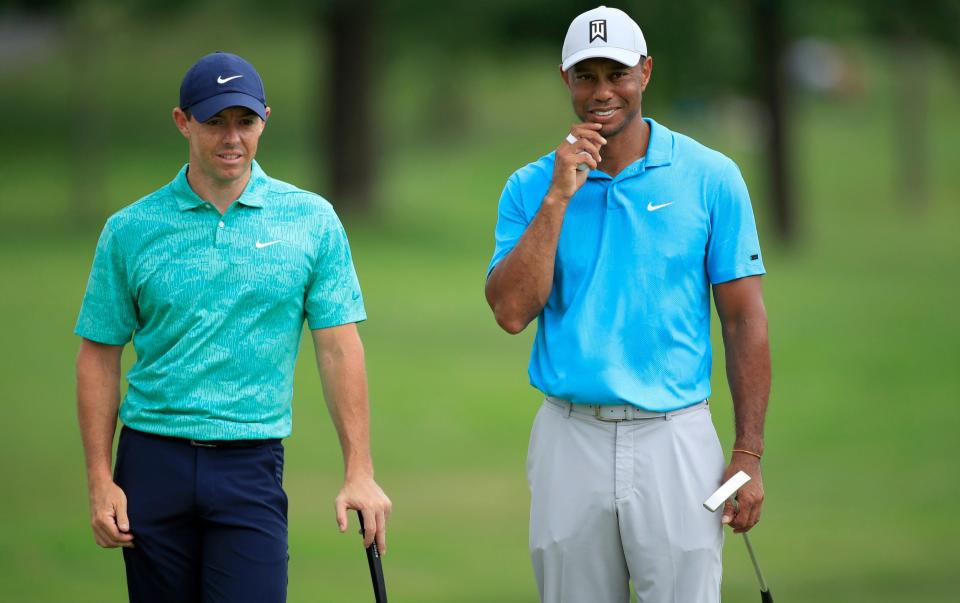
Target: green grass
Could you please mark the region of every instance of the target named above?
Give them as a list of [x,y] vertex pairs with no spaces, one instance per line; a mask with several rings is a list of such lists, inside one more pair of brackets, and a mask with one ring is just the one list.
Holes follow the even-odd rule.
[[[960,130],[957,83],[938,67],[929,118],[931,198],[921,207],[897,198],[888,79],[871,75],[865,97],[842,103],[799,98],[794,141],[803,236],[794,250],[779,246],[770,225],[767,197],[748,121],[719,115],[671,115],[658,107],[646,107],[649,114],[734,156],[753,191],[769,273],[764,282],[775,370],[764,465],[767,502],[754,541],[779,601],[839,602],[954,601],[960,588],[954,554],[959,536],[954,432],[960,420],[956,342],[960,321],[953,307],[958,294],[960,173],[954,167]],[[523,470],[528,431],[539,397],[525,382],[531,331],[512,338],[496,328],[481,291],[500,189],[510,171],[548,151],[572,121],[549,56],[530,56],[511,64],[474,59],[461,67],[463,123],[445,124],[446,136],[420,136],[418,128],[431,125],[429,74],[415,72],[416,57],[400,57],[384,67],[383,82],[404,112],[385,126],[380,215],[347,224],[371,319],[360,327],[368,352],[377,476],[396,504],[385,565],[392,600],[422,603],[518,602],[536,599],[526,548],[527,491]],[[0,474],[5,475],[0,514],[0,601],[122,601],[125,592],[119,552],[97,549],[89,533],[82,458],[73,411],[73,360],[78,341],[71,335],[97,233],[63,228],[72,162],[52,131],[31,139],[28,125],[18,123],[16,143],[0,150],[3,235],[0,239],[0,313],[4,322]],[[369,599],[367,569],[354,535],[338,535],[331,510],[342,468],[306,338],[296,378],[295,434],[288,442],[286,481],[291,500],[290,601],[359,601]],[[115,99],[102,212],[115,209],[170,179],[186,155],[181,142],[165,120],[170,101],[155,101],[156,83],[146,82],[133,98]],[[293,74],[303,71],[303,31],[256,47],[268,78],[277,79],[276,117],[261,148],[262,165],[274,176],[302,183],[319,182],[308,136],[295,126],[313,115]],[[756,585],[742,543],[731,537],[725,550],[724,600],[756,600]],[[174,80],[203,45],[186,33],[182,47],[161,51],[156,35],[113,42],[125,49],[145,45]],[[732,422],[724,379],[722,347],[716,346],[713,408],[721,439],[729,447]],[[24,73],[6,76],[24,101],[35,95],[55,110],[59,99]],[[122,52],[109,60],[111,77],[135,71]],[[288,53],[299,57],[292,67],[279,60]]]

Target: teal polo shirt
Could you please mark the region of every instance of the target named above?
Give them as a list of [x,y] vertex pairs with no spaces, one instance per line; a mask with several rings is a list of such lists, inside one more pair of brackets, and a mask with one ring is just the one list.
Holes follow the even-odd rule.
[[155,434],[205,440],[280,438],[290,435],[294,367],[305,318],[311,330],[364,321],[366,315],[345,232],[331,205],[321,197],[269,177],[255,161],[247,188],[223,215],[193,192],[186,178],[188,165],[169,184],[109,217],[101,234],[75,331],[77,335],[102,344],[123,345],[132,339],[137,358],[127,377],[129,389],[119,409],[120,419],[131,428]]
[[[672,411],[709,398],[712,355],[710,343],[710,285],[765,273],[751,203],[741,174],[732,160],[647,118],[651,131],[647,154],[613,177],[594,169],[568,204],[558,244],[552,290],[539,319],[529,367],[530,384],[547,394],[577,403],[630,404],[652,411]],[[553,176],[554,152],[516,171],[507,182],[500,200],[495,249],[487,274],[512,250],[539,209]]]

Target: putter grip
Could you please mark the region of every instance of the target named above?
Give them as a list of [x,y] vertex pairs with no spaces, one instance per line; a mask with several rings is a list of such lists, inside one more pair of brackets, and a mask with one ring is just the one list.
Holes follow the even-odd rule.
[[[380,554],[375,541],[370,546],[365,549],[376,603],[387,603],[387,598]],[[364,532],[364,523],[362,513],[357,509],[357,514],[360,526],[361,532]]]
[[761,599],[762,603],[774,603],[774,601],[771,593],[768,589],[767,591],[761,591]]

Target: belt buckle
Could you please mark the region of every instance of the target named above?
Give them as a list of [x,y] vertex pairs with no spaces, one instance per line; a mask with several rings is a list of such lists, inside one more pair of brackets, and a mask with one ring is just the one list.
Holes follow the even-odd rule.
[[608,422],[620,422],[628,420],[626,413],[626,406],[623,407],[623,417],[606,417],[601,414],[601,410],[603,407],[603,405],[598,404],[594,406],[594,414],[597,419],[601,421]]
[[195,440],[191,439],[190,441],[190,445],[195,447],[212,448],[217,448],[217,445],[202,441]]

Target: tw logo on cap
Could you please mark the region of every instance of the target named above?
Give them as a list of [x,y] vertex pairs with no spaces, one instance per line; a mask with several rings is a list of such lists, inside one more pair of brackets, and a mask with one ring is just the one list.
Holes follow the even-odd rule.
[[602,40],[603,42],[607,42],[607,28],[606,26],[607,22],[604,18],[603,20],[596,20],[590,21],[590,36],[589,43],[591,43],[598,39]]

